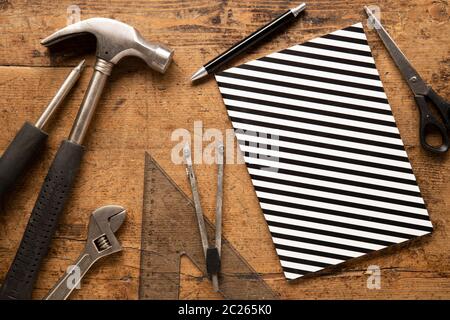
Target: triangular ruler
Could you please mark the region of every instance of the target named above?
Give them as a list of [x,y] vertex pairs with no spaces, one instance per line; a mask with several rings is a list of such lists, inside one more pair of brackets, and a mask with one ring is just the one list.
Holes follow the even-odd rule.
[[[206,275],[205,261],[193,203],[166,174],[150,155],[146,152],[145,165],[143,214],[142,229],[141,262],[139,293],[139,299],[169,299],[173,300],[179,298],[180,275],[180,258],[184,253]],[[227,299],[275,299],[279,297],[248,264],[226,239],[222,239],[222,267],[219,279],[220,287],[220,293]],[[205,218],[206,227],[210,237],[214,234],[214,226]]]

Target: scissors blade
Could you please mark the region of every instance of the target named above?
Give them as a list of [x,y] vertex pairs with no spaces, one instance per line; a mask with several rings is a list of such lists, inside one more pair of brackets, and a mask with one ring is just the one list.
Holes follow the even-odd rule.
[[428,86],[411,64],[392,38],[382,25],[381,23],[369,8],[366,5],[364,8],[373,25],[375,29],[395,63],[411,89],[415,95],[426,95],[429,90]]

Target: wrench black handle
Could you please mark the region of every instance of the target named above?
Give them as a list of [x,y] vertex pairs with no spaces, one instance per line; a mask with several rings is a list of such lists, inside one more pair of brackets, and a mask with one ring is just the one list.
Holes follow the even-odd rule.
[[46,177],[30,217],[29,221],[17,252],[12,264],[0,289],[0,299],[31,299],[32,291],[42,262],[48,251],[53,236],[55,232],[58,220],[70,195],[70,190],[74,183],[84,152],[84,147],[66,140],[62,142],[60,147]]
[[3,154],[0,160],[0,197],[11,188],[29,165],[38,155],[38,154],[42,149],[48,136],[46,133],[28,122],[25,122]]

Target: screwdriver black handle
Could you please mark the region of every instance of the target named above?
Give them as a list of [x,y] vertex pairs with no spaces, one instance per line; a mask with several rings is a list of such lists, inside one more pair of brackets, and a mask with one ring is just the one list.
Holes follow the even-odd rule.
[[0,159],[0,197],[12,187],[24,171],[37,156],[42,149],[48,136],[45,132],[28,122],[26,121],[13,140],[7,148]]
[[70,195],[70,190],[74,183],[84,152],[84,147],[66,140],[62,143],[50,168],[37,199],[22,239],[19,248],[0,289],[0,299],[31,299],[31,294],[39,272],[42,262],[48,251],[52,239],[56,229],[59,218]]

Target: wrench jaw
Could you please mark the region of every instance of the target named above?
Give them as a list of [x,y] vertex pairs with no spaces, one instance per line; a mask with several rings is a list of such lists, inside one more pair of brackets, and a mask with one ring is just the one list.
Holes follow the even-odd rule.
[[122,248],[114,233],[118,230],[125,220],[126,215],[126,211],[123,207],[111,205],[109,206],[102,207],[94,211],[91,216],[90,219],[88,234],[88,238],[85,250],[88,252],[95,261],[105,256],[121,251]]
[[126,211],[124,208],[122,211],[117,213],[111,217],[110,216],[109,223],[110,227],[113,233],[116,233],[117,231],[123,223],[126,217]]

